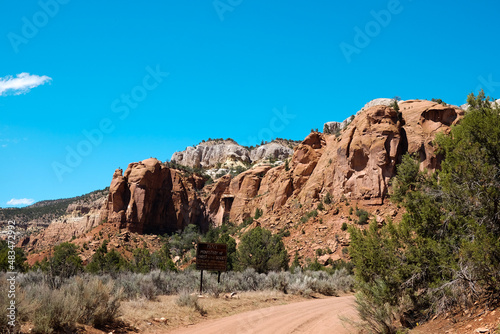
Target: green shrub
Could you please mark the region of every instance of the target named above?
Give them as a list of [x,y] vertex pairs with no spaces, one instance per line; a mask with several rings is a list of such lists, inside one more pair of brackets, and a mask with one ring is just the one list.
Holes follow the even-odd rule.
[[332,200],[331,194],[328,192],[327,192],[324,198],[323,202],[326,204],[331,204]]
[[342,231],[346,231],[348,228],[348,224],[345,222],[343,222],[341,228]]
[[319,202],[317,206],[317,210],[321,211],[325,209],[324,206],[322,202]]
[[360,225],[365,224],[368,222],[369,214],[366,210],[362,209],[360,209],[356,208],[356,212],[355,213],[357,217],[358,215],[358,222],[356,222]]
[[[26,268],[25,261],[26,261],[26,257],[22,248],[15,247],[9,246],[7,240],[0,240],[0,271],[20,272],[24,272]],[[13,270],[10,269],[11,263],[15,269]],[[11,253],[14,252],[14,254]]]
[[186,253],[195,248],[195,245],[203,238],[199,230],[199,227],[193,224],[189,224],[182,232],[176,233],[172,235],[169,239],[170,251],[175,255],[182,256]]
[[303,223],[307,222],[310,218],[316,217],[318,215],[318,211],[317,210],[313,210],[302,216],[300,221]]
[[83,267],[82,265],[82,261],[78,255],[77,250],[77,246],[73,244],[68,242],[64,242],[54,247],[54,252],[52,257],[50,258],[49,263],[50,272],[52,276],[60,276],[65,278],[73,276],[82,271]]
[[243,228],[248,226],[252,224],[254,220],[254,218],[252,217],[248,217],[244,219],[242,224],[241,227]]
[[288,228],[283,228],[278,234],[278,236],[282,238],[284,237],[288,237],[290,236],[290,232]]
[[309,262],[306,268],[307,270],[314,271],[319,271],[324,269],[324,266],[318,262],[318,258],[316,256],[313,262],[312,260],[312,262],[308,259],[309,261],[307,262]]
[[363,323],[362,327],[374,333],[395,334],[397,333],[397,328],[394,324],[396,317],[396,307],[387,303],[379,304],[377,293],[385,288],[382,282],[379,282],[372,287],[371,286],[370,295],[368,295],[363,292],[358,292],[356,295],[356,308],[360,318]]
[[300,263],[298,251],[296,251],[295,254],[294,259],[290,268],[290,270],[293,274],[295,272],[297,268],[301,269],[302,268]]
[[217,243],[223,243],[227,245],[227,270],[233,270],[235,267],[237,263],[237,256],[236,243],[235,239],[231,237],[228,233],[224,233],[217,239]]
[[263,273],[274,270],[275,271],[284,270],[288,270],[288,255],[285,247],[281,239],[278,235],[274,235],[269,231],[260,227],[256,227],[243,235],[238,248],[239,269],[251,268],[255,269],[258,273]]
[[257,220],[258,219],[263,215],[263,210],[258,208],[256,208],[254,218],[255,219]]

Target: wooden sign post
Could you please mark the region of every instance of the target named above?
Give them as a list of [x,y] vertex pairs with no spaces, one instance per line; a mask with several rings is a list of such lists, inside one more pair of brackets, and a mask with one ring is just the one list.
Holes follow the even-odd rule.
[[200,295],[202,294],[203,270],[218,271],[218,283],[220,283],[220,274],[222,271],[226,271],[227,265],[227,244],[209,243],[198,243],[197,247],[196,258],[196,269],[201,270],[200,279]]

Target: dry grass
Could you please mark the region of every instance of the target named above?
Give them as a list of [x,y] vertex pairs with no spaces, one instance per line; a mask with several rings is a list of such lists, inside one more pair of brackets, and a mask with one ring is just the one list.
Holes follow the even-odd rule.
[[[207,313],[203,315],[193,308],[188,306],[180,307],[177,302],[180,297],[175,295],[167,296],[159,296],[157,302],[149,301],[145,299],[122,302],[121,309],[122,316],[119,319],[137,328],[141,333],[154,332],[160,330],[171,330],[183,326],[195,324],[205,320],[220,318],[256,309],[306,300],[306,297],[294,295],[289,295],[276,291],[260,291],[256,292],[245,292],[238,294],[232,298],[225,298],[225,295],[218,298],[205,296],[197,300],[198,305]],[[166,319],[166,323],[159,321],[162,317]]]
[[[33,328],[33,332],[48,333],[63,330],[74,332],[79,324],[103,328],[117,325],[112,324],[120,312],[118,306],[122,303],[122,322],[138,327],[142,331],[157,326],[170,327],[191,324],[206,319],[217,318],[249,310],[306,299],[314,294],[333,295],[352,290],[353,279],[344,268],[330,275],[324,272],[272,272],[268,274],[260,274],[251,268],[241,272],[229,272],[222,275],[220,284],[217,283],[217,275],[206,275],[203,279],[205,297],[190,296],[189,292],[196,291],[199,283],[199,272],[187,271],[181,273],[154,271],[147,274],[121,273],[115,277],[108,275],[83,275],[66,279],[50,277],[40,272],[31,272],[19,275],[18,280],[20,299],[18,314],[21,324],[30,324]],[[224,294],[238,291],[238,298],[224,298]],[[0,291],[5,291],[7,284],[0,284]],[[6,305],[6,300],[0,298],[0,305]],[[0,322],[0,331],[5,325]],[[160,318],[168,319],[166,324]]]

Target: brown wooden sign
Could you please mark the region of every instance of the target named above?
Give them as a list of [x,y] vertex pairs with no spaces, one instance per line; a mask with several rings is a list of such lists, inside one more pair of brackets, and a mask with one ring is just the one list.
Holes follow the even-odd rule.
[[227,259],[227,244],[211,243],[198,243],[197,251],[196,256],[196,269],[199,270],[226,271]]

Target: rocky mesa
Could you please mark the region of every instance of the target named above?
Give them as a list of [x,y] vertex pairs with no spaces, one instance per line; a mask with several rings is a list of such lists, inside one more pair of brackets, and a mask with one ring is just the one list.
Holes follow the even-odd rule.
[[[290,158],[282,166],[259,165],[233,177],[228,175],[221,178],[212,186],[204,188],[192,180],[184,180],[179,172],[162,166],[158,161],[149,159],[139,163],[131,164],[123,176],[118,170],[113,177],[108,200],[108,221],[136,231],[180,229],[188,223],[206,226],[210,224],[220,225],[226,218],[238,224],[253,215],[256,209],[263,210],[264,219],[285,220],[293,213],[290,206],[293,201],[307,207],[329,193],[337,201],[343,198],[360,201],[367,205],[382,205],[389,194],[389,180],[396,175],[396,167],[404,153],[418,154],[422,169],[434,170],[439,167],[440,159],[433,146],[433,140],[438,132],[447,132],[462,116],[464,111],[459,108],[429,101],[411,100],[399,103],[399,112],[385,103],[373,103],[360,111],[338,136],[315,132],[310,133],[300,145],[296,146]],[[211,154],[202,155],[198,162],[205,161],[202,165],[208,166],[218,160],[210,160]],[[220,144],[199,145],[200,152],[207,147],[220,147]],[[203,190],[205,196],[199,197],[195,190]]]
[[[396,174],[398,164],[405,152],[418,156],[421,169],[432,171],[440,166],[441,157],[436,153],[433,141],[437,133],[449,131],[451,126],[457,123],[465,113],[461,108],[423,100],[399,101],[399,112],[382,99],[382,103],[374,102],[361,110],[335,134],[312,132],[297,146],[286,142],[265,144],[250,151],[231,141],[202,143],[187,152],[175,153],[171,163],[164,163],[152,158],[130,164],[125,171],[118,169],[114,172],[107,197],[103,200],[101,210],[83,213],[78,205],[70,207],[73,213],[79,210],[80,217],[55,221],[39,236],[32,236],[22,244],[38,249],[37,240],[49,240],[52,245],[79,235],[103,222],[116,229],[142,234],[146,233],[159,234],[181,230],[189,224],[195,224],[204,232],[212,225],[219,226],[226,220],[239,224],[254,216],[257,210],[262,213],[256,223],[277,232],[297,227],[302,218],[313,210],[328,196],[332,203],[311,220],[311,232],[307,235],[296,228],[286,244],[289,250],[308,251],[326,244],[335,252],[348,243],[346,234],[340,231],[341,224],[347,221],[346,206],[338,205],[341,201],[367,209],[381,223],[385,214],[394,211],[387,199],[390,193],[390,181]],[[178,168],[178,164],[207,167],[226,161],[255,161],[270,156],[284,162],[277,166],[270,163],[258,163],[236,175],[226,174],[209,185],[207,176]],[[306,246],[299,239],[308,237]],[[334,257],[342,256],[338,251]]]

